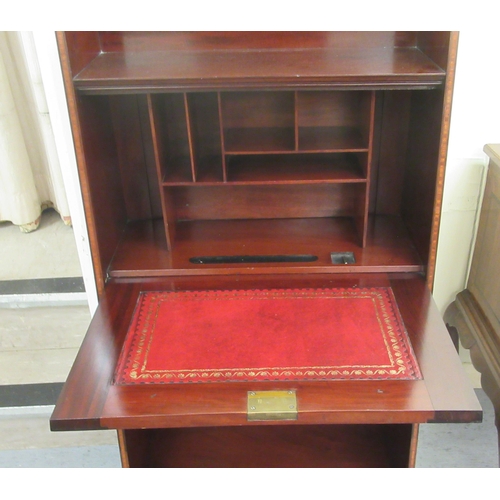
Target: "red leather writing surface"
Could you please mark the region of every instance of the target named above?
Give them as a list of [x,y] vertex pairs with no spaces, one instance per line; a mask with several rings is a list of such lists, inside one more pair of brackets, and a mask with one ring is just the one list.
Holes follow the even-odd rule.
[[387,288],[353,288],[349,289],[329,289],[154,292],[143,293],[139,297],[136,309],[116,371],[115,384],[285,380],[380,379],[419,379],[421,375],[391,289]]

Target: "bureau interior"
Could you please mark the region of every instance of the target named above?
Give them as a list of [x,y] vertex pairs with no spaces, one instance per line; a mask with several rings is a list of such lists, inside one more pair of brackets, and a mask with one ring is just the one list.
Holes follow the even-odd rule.
[[[81,96],[85,111],[84,146],[86,150],[88,176],[95,208],[97,229],[105,234],[107,242],[111,232],[117,245],[127,227],[136,236],[148,232],[139,226],[154,227],[154,245],[158,245],[175,260],[176,250],[187,252],[175,265],[187,265],[187,259],[212,250],[232,254],[313,254],[337,251],[371,252],[372,260],[378,234],[394,234],[394,250],[404,244],[416,250],[407,264],[425,264],[429,247],[437,165],[441,89],[428,90],[368,91],[322,90],[171,92],[167,93]],[[265,235],[266,244],[257,241],[259,235]],[[114,249],[112,244],[108,249],[109,261]],[[263,248],[252,248],[253,242]]]
[[381,272],[399,271],[426,272],[437,221],[435,206],[437,178],[443,170],[439,164],[445,89],[448,39],[446,34],[406,32],[268,32],[88,33],[68,33],[66,43],[78,49],[71,53],[72,81],[77,101],[81,158],[80,171],[101,273],[115,277],[219,272],[221,267],[253,272],[255,265],[278,271],[283,268],[337,272],[335,257],[348,255],[342,271]]

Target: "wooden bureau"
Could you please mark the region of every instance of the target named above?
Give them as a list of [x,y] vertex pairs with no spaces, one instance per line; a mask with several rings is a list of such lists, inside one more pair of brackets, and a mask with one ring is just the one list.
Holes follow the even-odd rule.
[[[414,466],[419,423],[480,421],[482,413],[432,296],[458,34],[451,32],[64,32],[58,38],[100,303],[50,421],[52,430],[117,428],[124,467],[401,467]],[[130,330],[135,327],[137,300],[147,292],[171,293],[272,290],[391,290],[421,376],[402,380],[373,376],[329,378],[249,379],[218,382],[118,384],[115,371]],[[306,329],[282,348],[292,353],[309,338]],[[270,408],[252,417],[254,395]],[[241,314],[241,336],[251,317]],[[350,332],[335,332],[336,319],[331,317],[332,337]],[[311,299],[312,312],[319,303]],[[356,326],[355,316],[346,322]]]
[[495,424],[500,431],[500,284],[499,280],[500,270],[500,145],[486,145],[484,149],[489,158],[488,171],[480,215],[477,238],[475,243],[470,271],[466,288],[456,296],[456,300],[447,308],[444,318],[457,346],[459,341],[469,350],[474,367],[481,373],[481,385],[492,402],[495,410]]

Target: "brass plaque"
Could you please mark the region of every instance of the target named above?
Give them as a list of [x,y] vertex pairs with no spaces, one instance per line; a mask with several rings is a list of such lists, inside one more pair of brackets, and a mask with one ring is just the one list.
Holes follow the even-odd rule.
[[297,405],[296,392],[292,391],[249,391],[247,397],[248,406],[247,408],[248,420],[252,421],[279,420],[298,420],[298,409]]

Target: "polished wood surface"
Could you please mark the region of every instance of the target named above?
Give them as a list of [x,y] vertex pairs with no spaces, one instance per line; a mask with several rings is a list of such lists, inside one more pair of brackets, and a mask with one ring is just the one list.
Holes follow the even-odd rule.
[[[149,90],[170,90],[180,88],[199,90],[210,88],[227,88],[278,87],[295,86],[298,74],[302,80],[302,85],[314,88],[325,86],[372,88],[391,86],[395,88],[425,88],[442,85],[444,78],[443,70],[417,50],[408,48],[398,49],[389,48],[375,51],[363,49],[353,53],[349,50],[339,54],[338,50],[318,49],[304,50],[299,60],[295,54],[283,56],[280,51],[230,52],[222,54],[202,51],[189,54],[188,58],[184,52],[164,53],[160,56],[154,53],[138,53],[125,56],[121,53],[106,53],[100,55],[75,78],[76,86],[88,92],[107,92],[119,90],[125,82],[136,91]],[[145,64],[151,68],[146,79],[144,71]],[[351,75],[358,81],[353,85]],[[246,80],[244,84],[240,83],[242,79]]]
[[[129,224],[108,271],[111,277],[235,274],[312,273],[337,274],[367,272],[424,272],[425,267],[416,251],[400,218],[379,216],[369,220],[367,243],[364,249],[360,247],[356,229],[350,218],[341,217],[331,218],[278,219],[188,221],[177,224],[177,244],[171,252],[167,251],[163,221],[136,221]],[[288,264],[276,263],[254,264],[202,265],[190,263],[190,259],[197,256],[249,255],[293,255],[310,254],[319,257],[314,262]],[[354,252],[355,264],[333,265],[330,254],[336,252]],[[274,238],[276,234],[280,235],[279,239]]]
[[484,147],[490,157],[489,166],[481,210],[477,238],[475,243],[471,267],[466,289],[459,293],[445,313],[445,320],[457,346],[460,341],[464,348],[469,350],[473,364],[481,374],[481,385],[494,405],[496,425],[499,432],[499,451],[500,449],[500,283],[498,279],[500,271],[500,260],[498,252],[500,245],[500,148],[497,144]]
[[[175,249],[178,220],[215,218],[282,217],[324,217],[348,215],[356,222],[358,241],[362,247],[368,243],[368,215],[395,215],[402,218],[426,272],[429,288],[433,280],[449,115],[457,41],[457,34],[401,32],[275,33],[156,33],[86,33],[59,33],[59,41],[67,89],[98,290],[102,293],[113,256],[129,221],[163,217],[168,250]],[[295,119],[295,143],[286,147],[303,148],[309,153],[353,149],[350,128],[354,123],[367,153],[351,153],[366,184],[366,192],[361,191],[356,175],[345,172],[338,161],[327,170],[323,165],[327,157],[308,154],[309,160],[275,157],[276,172],[265,175],[263,166],[270,158],[227,157],[223,153],[223,123],[217,118],[222,109],[216,93],[225,87],[214,87],[214,92],[184,92],[189,89],[179,87],[179,93],[135,95],[134,81],[123,78],[109,96],[86,95],[79,91],[76,77],[99,53],[115,55],[146,54],[162,57],[160,49],[170,48],[178,53],[183,46],[206,51],[236,47],[239,51],[247,43],[251,49],[278,49],[287,56],[301,58],[299,46],[309,50],[338,50],[336,64],[352,64],[362,51],[381,50],[387,58],[392,53],[391,67],[401,78],[411,76],[412,65],[398,66],[395,54],[398,50],[419,52],[420,56],[435,59],[440,69],[440,83],[427,90],[399,90],[388,82],[377,90],[370,113],[356,114],[346,92],[324,90],[327,100],[298,90],[307,88],[307,80],[294,76],[296,114]],[[360,63],[354,74],[347,71],[350,89],[372,77],[369,68]],[[319,112],[327,104],[343,117],[340,124],[324,113]],[[329,141],[339,137],[342,142],[324,145],[323,131],[337,128],[340,134],[329,134]],[[291,101],[274,108],[279,116],[285,105],[287,120],[292,120]],[[231,209],[214,211],[213,196]],[[372,62],[377,78],[383,73],[375,55]],[[224,114],[230,125],[239,115],[232,111]],[[280,100],[288,95],[283,89],[270,92]],[[274,185],[272,197],[266,196],[265,184]],[[285,175],[279,165],[288,162],[291,167]],[[250,72],[259,70],[250,64],[245,67]],[[370,90],[354,96],[370,95]],[[335,89],[334,72],[330,81]],[[401,270],[397,261],[394,270]],[[247,91],[236,94],[249,96]],[[166,116],[178,117],[167,121]],[[269,78],[277,77],[270,71]]]
[[[125,431],[126,441],[135,467],[201,467],[205,468],[222,467],[230,468],[245,467],[271,468],[276,467],[299,468],[330,467],[408,467],[409,461],[406,450],[410,447],[412,425],[400,424],[398,425],[340,425],[298,426],[290,427],[282,426],[193,428]],[[141,452],[136,448],[140,446]]]
[[[87,35],[73,36],[70,41],[74,49],[75,86],[87,92],[125,91],[124,84],[130,89],[141,90],[187,88],[191,89],[252,87],[259,86],[274,87],[295,86],[299,77],[303,86],[349,86],[374,87],[387,86],[411,88],[440,86],[444,81],[446,70],[425,53],[435,56],[440,51],[436,46],[447,45],[446,35],[429,42],[430,37],[414,32],[173,32],[169,33],[143,32],[100,32],[91,37]],[[96,38],[101,51],[95,51]],[[90,61],[89,54],[96,56]],[[84,62],[90,62],[83,68]]]
[[[185,427],[224,425],[260,425],[246,419],[246,394],[248,390],[297,389],[300,412],[298,424],[388,423],[409,423],[449,421],[476,421],[481,415],[480,407],[468,383],[448,334],[422,278],[404,275],[390,280],[386,276],[340,277],[288,275],[260,277],[250,276],[231,277],[167,278],[110,283],[66,384],[51,421],[52,429],[100,428]],[[358,381],[253,383],[117,386],[112,383],[114,369],[133,313],[139,292],[144,290],[231,289],[294,287],[387,286],[392,287],[424,378],[416,381]],[[448,391],[449,386],[465,388],[459,391]],[[96,385],[89,385],[87,380],[94,380]]]

